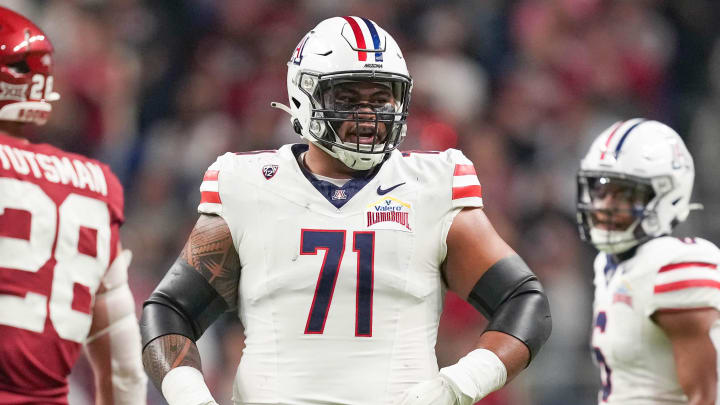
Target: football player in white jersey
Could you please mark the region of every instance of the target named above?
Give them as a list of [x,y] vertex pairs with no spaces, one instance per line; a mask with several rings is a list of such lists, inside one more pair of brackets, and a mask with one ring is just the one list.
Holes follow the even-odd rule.
[[[207,170],[201,188],[200,218],[179,258],[145,304],[142,323],[145,369],[171,405],[216,403],[205,384],[195,341],[218,315],[228,309],[237,309],[246,331],[246,347],[235,379],[233,401],[237,404],[470,405],[500,387],[526,367],[548,337],[552,327],[547,300],[535,275],[496,233],[482,211],[480,185],[471,162],[458,151],[402,153],[396,149],[404,138],[412,83],[399,47],[390,35],[368,19],[348,16],[328,18],[303,37],[288,62],[289,107],[272,103],[290,114],[292,127],[309,143],[283,146],[278,150],[223,155]],[[438,370],[434,347],[446,287],[456,292],[491,319],[487,331],[478,338],[477,347],[454,365]]]
[[694,176],[693,160],[680,136],[671,128],[657,121],[633,119],[615,124],[599,135],[582,161],[578,177],[578,222],[581,236],[600,251],[594,263],[595,279],[593,349],[596,362],[601,371],[602,387],[599,396],[599,403],[631,405],[662,404],[718,404],[717,348],[720,343],[720,272],[720,251],[712,242],[698,238],[678,238],[671,236],[674,226],[685,220],[695,205],[690,202]]

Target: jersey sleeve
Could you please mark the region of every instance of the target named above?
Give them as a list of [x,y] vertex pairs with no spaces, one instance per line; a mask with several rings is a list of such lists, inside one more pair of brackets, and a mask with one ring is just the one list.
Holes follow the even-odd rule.
[[477,176],[473,163],[459,150],[451,149],[448,152],[448,157],[452,165],[452,209],[468,207],[483,207],[481,185]]
[[102,169],[104,173],[107,184],[107,202],[110,212],[110,254],[109,261],[111,264],[119,253],[117,247],[120,240],[120,234],[119,229],[125,220],[124,213],[124,190],[120,181],[107,165],[101,164]]
[[116,175],[111,170],[108,166],[102,164],[102,169],[104,172],[107,183],[108,199],[108,203],[111,213],[111,221],[119,226],[123,224],[125,219],[124,216],[124,194],[123,187]]
[[720,310],[720,273],[718,267],[719,259],[716,248],[712,246],[712,250],[706,249],[702,252],[695,249],[695,254],[687,255],[682,255],[659,267],[655,276],[651,300],[647,311],[648,316],[659,310],[686,309],[690,308],[713,307]]
[[220,186],[223,174],[227,174],[232,170],[234,154],[229,152],[223,155],[218,157],[214,163],[209,166],[204,175],[200,188],[201,199],[197,209],[200,214],[223,215],[223,205],[222,198],[224,191]]
[[[444,165],[451,164],[443,170],[448,170],[452,173],[445,172],[443,175],[451,174],[450,191],[451,202],[447,210],[443,215],[441,222],[442,225],[441,230],[440,244],[441,262],[447,254],[447,236],[455,217],[463,208],[470,207],[483,207],[483,203],[480,183],[477,177],[475,169],[472,163],[461,151],[454,149],[448,149],[445,153]],[[447,187],[447,180],[443,180],[442,185],[443,188]],[[448,189],[444,189],[446,193]]]

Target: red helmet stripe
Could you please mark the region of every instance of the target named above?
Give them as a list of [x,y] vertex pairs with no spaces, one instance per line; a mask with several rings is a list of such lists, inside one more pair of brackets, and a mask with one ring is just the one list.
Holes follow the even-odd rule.
[[[352,29],[356,40],[356,44],[357,48],[362,49],[367,49],[365,41],[364,35],[359,25],[353,17],[346,16],[342,17],[348,22]],[[358,52],[358,61],[367,61],[367,52]]]
[[624,122],[622,121],[617,123],[608,137],[605,144],[605,148],[602,152],[599,160],[603,160],[610,143],[617,130],[621,127]]

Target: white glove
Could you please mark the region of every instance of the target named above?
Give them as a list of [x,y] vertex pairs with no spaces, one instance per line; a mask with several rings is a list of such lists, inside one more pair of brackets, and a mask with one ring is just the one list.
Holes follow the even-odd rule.
[[[403,395],[398,405],[455,405],[459,404],[456,392],[460,392],[443,375],[439,375],[431,380],[419,383],[409,388]],[[467,400],[472,400],[468,396]]]

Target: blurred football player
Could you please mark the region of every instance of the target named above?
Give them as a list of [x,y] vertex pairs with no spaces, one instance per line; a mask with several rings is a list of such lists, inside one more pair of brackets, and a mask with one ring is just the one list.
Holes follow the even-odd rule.
[[97,404],[145,404],[147,378],[143,372],[140,354],[140,338],[133,298],[127,284],[127,269],[131,253],[120,247],[118,229],[123,220],[123,191],[119,182],[107,166],[86,157],[66,152],[46,144],[33,144],[23,137],[26,125],[44,125],[51,111],[51,102],[60,98],[53,90],[52,61],[53,46],[43,32],[29,20],[11,10],[0,7],[0,404],[67,404],[68,385],[67,377],[84,345],[94,372]]
[[679,135],[671,128],[657,121],[633,119],[617,123],[599,135],[582,161],[578,177],[578,224],[582,237],[600,251],[594,262],[595,283],[593,346],[595,360],[601,371],[602,383],[598,401],[609,404],[716,404],[718,379],[717,366],[717,346],[720,342],[720,272],[720,251],[712,242],[698,238],[678,238],[671,236],[674,227],[685,220],[694,205],[690,201],[694,177],[693,160]]
[[[323,21],[299,41],[288,63],[289,106],[272,103],[290,114],[291,126],[309,143],[286,145],[277,150],[222,155],[206,172],[201,189],[200,217],[177,261],[145,304],[141,325],[144,345],[143,358],[147,373],[171,405],[216,403],[203,380],[196,341],[221,312],[237,308],[248,338],[236,376],[233,399],[236,404],[471,404],[500,387],[526,367],[548,337],[552,325],[547,300],[535,275],[496,233],[483,212],[480,185],[471,162],[459,151],[403,153],[397,150],[404,137],[412,84],[399,46],[388,33],[367,18],[335,17]],[[466,299],[491,320],[486,332],[479,337],[476,348],[454,365],[438,370],[434,348],[446,286]]]

